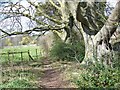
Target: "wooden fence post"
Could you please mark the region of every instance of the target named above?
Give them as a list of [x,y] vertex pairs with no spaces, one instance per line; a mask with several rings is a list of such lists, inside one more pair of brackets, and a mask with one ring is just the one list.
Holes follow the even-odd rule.
[[36,48],[36,59],[38,59],[37,50]]
[[21,59],[23,62],[23,53],[21,51]]
[[28,53],[29,61],[30,61],[29,53],[30,54],[29,50],[28,49]]
[[10,54],[8,50],[8,60],[10,64],[10,58],[9,54]]
[[34,60],[30,54],[30,51],[28,50],[29,59],[30,61],[30,59],[34,61]]
[[42,51],[40,50],[39,49],[40,53],[39,51],[39,56],[42,57]]
[[14,61],[14,53],[12,53],[12,57]]

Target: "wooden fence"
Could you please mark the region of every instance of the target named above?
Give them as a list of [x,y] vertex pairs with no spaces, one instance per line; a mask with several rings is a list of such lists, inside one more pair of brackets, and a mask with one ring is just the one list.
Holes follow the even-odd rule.
[[[14,59],[15,54],[20,54],[21,60],[23,60],[23,54],[26,54],[24,53],[28,54],[29,60],[33,60],[34,62],[34,59],[32,55],[30,54],[30,50],[26,51],[18,51],[20,52],[14,51],[9,51],[4,53],[0,53],[0,55],[7,55],[8,59],[9,62],[10,60],[10,56],[11,54]],[[37,55],[33,56],[37,58],[35,59],[38,59],[38,50],[36,48],[36,53],[35,54]]]

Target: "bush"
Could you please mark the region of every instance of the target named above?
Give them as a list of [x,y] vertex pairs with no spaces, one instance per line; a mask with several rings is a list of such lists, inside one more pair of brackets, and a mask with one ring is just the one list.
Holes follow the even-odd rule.
[[20,44],[25,45],[29,44],[31,40],[29,36],[25,36],[22,38],[22,42],[21,40]]
[[79,60],[81,62],[84,57],[85,50],[83,49],[85,49],[84,46],[83,42],[79,42],[74,44],[68,44],[61,41],[57,41],[57,43],[56,41],[50,52],[50,57],[51,55],[52,59],[67,60]]
[[9,46],[13,46],[13,43],[12,43],[10,38],[7,38],[6,41],[6,45]]
[[104,67],[103,65],[99,64],[95,65],[97,66],[88,67],[90,68],[85,71],[87,72],[83,72],[81,76],[78,80],[74,80],[74,81],[78,86],[78,87],[82,88],[80,87],[88,87],[86,88],[91,87],[97,88],[95,87],[102,88],[118,88],[120,83],[120,72],[118,68],[114,68]]

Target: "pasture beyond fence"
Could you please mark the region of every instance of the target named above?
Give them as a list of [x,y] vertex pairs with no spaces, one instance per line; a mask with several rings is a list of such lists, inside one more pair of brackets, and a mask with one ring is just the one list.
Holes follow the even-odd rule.
[[[7,60],[10,62],[11,60],[15,60],[17,56],[19,56],[19,60],[23,61],[24,59],[28,59],[29,61],[33,60],[31,61],[38,60],[41,55],[41,52],[38,53],[38,49],[35,49],[35,53],[33,57],[33,55],[31,55],[30,50],[24,51],[9,51],[2,53],[0,53],[0,56],[3,57],[3,56],[7,58],[4,59]],[[3,59],[2,57],[1,59]],[[18,58],[17,57],[17,59],[18,59]]]

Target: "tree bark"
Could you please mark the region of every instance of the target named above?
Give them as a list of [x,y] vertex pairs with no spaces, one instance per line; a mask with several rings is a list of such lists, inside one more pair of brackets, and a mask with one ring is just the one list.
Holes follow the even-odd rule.
[[[112,14],[111,14],[106,22],[99,32],[95,35],[87,35],[89,34],[85,31],[88,31],[86,27],[84,26],[80,26],[82,27],[81,31],[83,35],[85,44],[85,57],[82,63],[83,64],[90,62],[95,63],[97,60],[97,62],[101,62],[103,58],[105,59],[104,64],[111,64],[111,61],[110,61],[112,54],[111,56],[111,51],[108,45],[111,37],[116,30],[117,29],[120,17],[120,0],[116,5],[112,12]],[[83,23],[81,22],[80,22],[81,24]],[[87,30],[84,30],[85,29]]]

